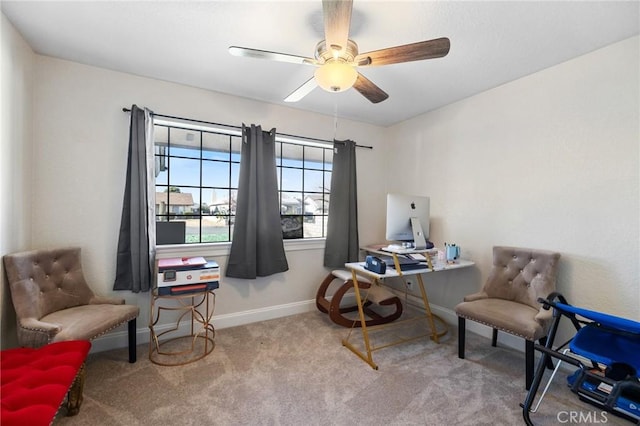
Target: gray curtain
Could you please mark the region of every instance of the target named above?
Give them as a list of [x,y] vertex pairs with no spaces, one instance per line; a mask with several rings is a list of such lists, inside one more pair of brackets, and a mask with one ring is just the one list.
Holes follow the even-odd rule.
[[357,202],[356,157],[356,143],[350,140],[334,142],[333,168],[331,182],[329,211],[324,259],[324,266],[332,268],[342,268],[346,262],[359,262],[359,248]]
[[240,170],[235,223],[230,253],[225,276],[239,278],[252,279],[258,276],[266,276],[289,270],[285,254],[280,216],[280,205],[278,196],[275,151],[275,128],[270,132],[262,131],[261,127],[253,125],[247,127],[243,125],[242,132],[242,142]]
[[153,144],[153,128],[152,111],[132,105],[131,116],[126,180],[117,253],[116,277],[113,290],[129,290],[134,292],[149,291],[152,285],[152,277],[155,247],[155,225],[154,214],[155,192]]

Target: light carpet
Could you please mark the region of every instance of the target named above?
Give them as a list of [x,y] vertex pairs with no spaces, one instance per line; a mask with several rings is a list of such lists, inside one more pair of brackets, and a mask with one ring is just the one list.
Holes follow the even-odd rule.
[[[65,417],[62,411],[55,422],[62,425],[356,425],[523,425],[520,403],[524,402],[524,354],[507,348],[492,348],[489,340],[467,332],[467,358],[462,360],[457,357],[456,329],[451,328],[438,344],[426,338],[376,351],[373,359],[380,367],[376,371],[340,343],[349,330],[332,323],[326,315],[318,311],[216,331],[214,352],[201,360],[179,367],[158,366],[148,360],[148,345],[138,346],[138,361],[134,364],[127,363],[127,349],[91,354],[87,361],[83,404],[77,417]],[[603,415],[596,407],[580,402],[565,384],[566,374],[558,374],[538,413],[531,416],[536,425],[578,424],[568,421],[572,412],[579,418],[612,425],[629,423],[610,414]],[[393,330],[387,330],[374,339],[386,339]],[[350,340],[363,340],[357,328]]]

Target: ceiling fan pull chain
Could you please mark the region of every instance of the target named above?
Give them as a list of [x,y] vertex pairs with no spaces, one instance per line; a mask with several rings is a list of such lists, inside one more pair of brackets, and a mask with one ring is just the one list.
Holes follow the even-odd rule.
[[338,124],[338,105],[336,101],[334,104],[334,132],[333,139],[336,140]]

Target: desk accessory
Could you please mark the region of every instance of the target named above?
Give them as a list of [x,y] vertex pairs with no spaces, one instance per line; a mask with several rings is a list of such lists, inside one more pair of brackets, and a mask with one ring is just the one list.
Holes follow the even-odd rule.
[[445,255],[447,263],[454,263],[460,256],[460,247],[455,244],[451,244],[445,243]]
[[379,258],[374,256],[368,255],[365,260],[365,269],[380,274],[386,274],[386,263]]

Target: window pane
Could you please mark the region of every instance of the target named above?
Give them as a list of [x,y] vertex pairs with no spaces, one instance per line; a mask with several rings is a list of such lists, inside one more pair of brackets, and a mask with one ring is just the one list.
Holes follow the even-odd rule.
[[211,159],[229,161],[230,157],[231,144],[229,135],[214,133],[203,133],[203,149],[202,158],[207,159]]
[[214,198],[214,190],[207,188],[202,188],[201,191],[202,196],[201,201],[201,215],[208,215],[212,214],[212,211],[214,207],[212,201]]
[[[200,188],[190,188],[180,187],[180,195],[178,196],[185,204],[185,214],[190,215],[195,215],[199,214],[200,202]],[[192,203],[190,208],[186,205],[190,200]],[[170,195],[170,205],[172,199],[174,195]]]
[[230,241],[230,238],[233,227],[229,225],[229,220],[225,218],[210,217],[203,219],[202,238],[202,243],[217,242],[221,242]]
[[242,141],[240,136],[231,136],[231,142],[232,150],[231,161],[238,162],[240,162],[241,154]]
[[179,158],[170,158],[169,161],[171,186],[200,186],[200,160],[185,159]]
[[323,172],[315,170],[304,170],[304,192],[323,192]]
[[[190,215],[194,213],[194,208],[196,208],[199,202],[199,189],[175,187],[171,186],[168,193],[166,188],[163,192],[156,192],[156,206],[160,205],[160,209],[156,210],[161,214],[168,214],[172,216],[181,215]],[[193,191],[194,193],[188,192]]]
[[331,172],[325,172],[324,175],[324,192],[330,192],[331,186]]
[[328,215],[329,211],[330,198],[329,194],[325,194],[323,200],[323,207],[322,205],[323,210],[323,214]]
[[237,196],[238,191],[236,190],[231,190],[230,192],[231,198],[230,196],[230,201],[231,209],[230,214],[234,215],[236,214]]
[[175,128],[169,128],[169,155],[174,156],[180,156],[192,158],[200,158],[200,132],[185,129]]
[[186,224],[186,243],[200,243],[200,220],[186,217],[184,217]]
[[307,215],[316,215],[323,214],[323,199],[322,194],[306,194],[304,200],[304,213]]
[[317,169],[322,170],[323,166],[323,154],[325,150],[323,148],[309,147],[304,147],[304,168]]
[[302,157],[303,159],[303,147],[299,145],[283,144],[282,147],[282,166],[297,167],[302,168],[303,166]]
[[[305,216],[304,223],[304,238],[317,238],[324,237],[323,231],[326,229],[326,220],[327,216]],[[322,225],[324,221],[324,226]]]
[[[168,157],[161,155],[155,155],[154,160],[155,175],[156,179],[156,184],[168,184]],[[166,148],[162,148],[162,150],[166,150]]]
[[302,191],[302,170],[298,169],[282,168],[282,179],[280,183],[280,189],[284,191]]
[[218,161],[203,161],[202,164],[203,169],[202,172],[202,186],[221,187],[229,187],[230,163]]
[[324,170],[327,170],[332,171],[333,161],[333,153],[329,150],[328,150],[325,156]]
[[281,198],[281,215],[299,215],[303,213],[302,193],[297,192],[283,192]]
[[[206,194],[210,194],[211,198],[209,200],[210,213],[213,215],[228,215],[230,210],[230,197],[228,189],[207,189]],[[203,199],[206,200],[205,196],[205,190],[203,190]]]
[[232,163],[231,166],[231,183],[230,187],[233,188],[238,188],[239,184],[239,178],[240,164],[236,163]]
[[168,143],[168,131],[169,133],[168,127],[164,126],[154,125],[154,140],[157,145],[164,146],[166,147]]
[[173,220],[169,221],[166,217],[161,217],[156,223],[156,244],[160,245],[165,244],[184,244],[186,241],[186,222],[183,220]]
[[281,223],[283,235],[283,239],[298,239],[303,238],[303,219],[302,215],[281,215]]
[[155,215],[166,215],[168,212],[168,194],[167,187],[163,186],[156,186],[155,201]]
[[276,165],[276,166],[280,166],[282,161],[282,143],[276,143],[275,145]]

